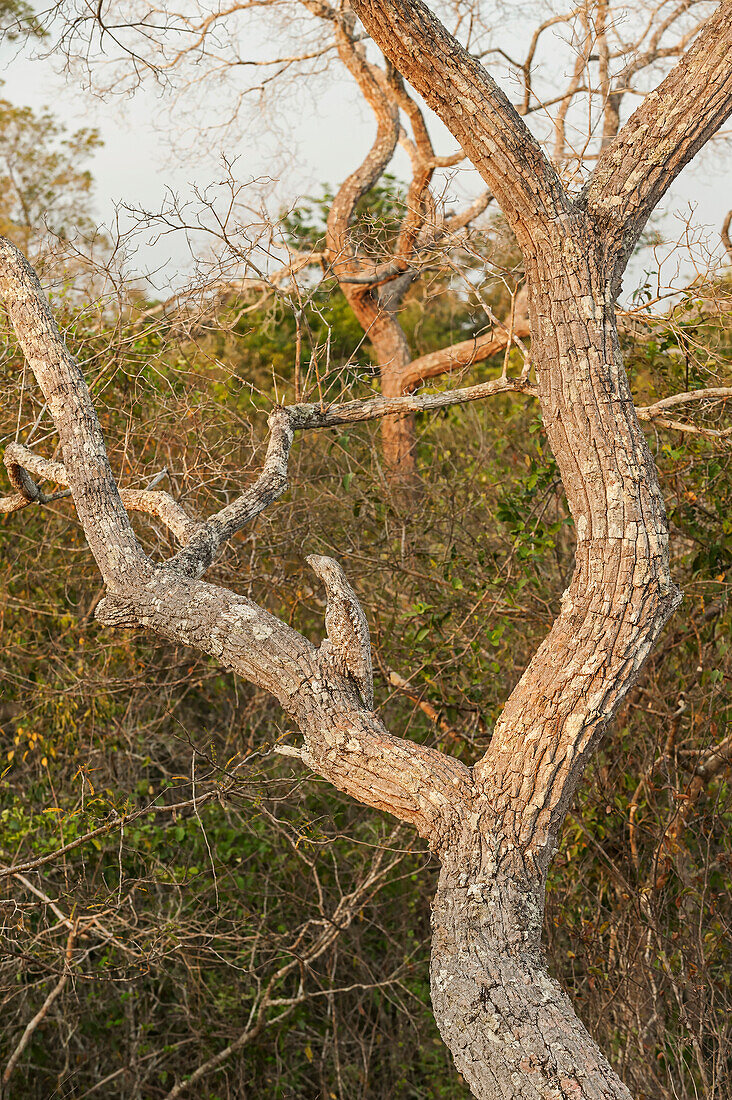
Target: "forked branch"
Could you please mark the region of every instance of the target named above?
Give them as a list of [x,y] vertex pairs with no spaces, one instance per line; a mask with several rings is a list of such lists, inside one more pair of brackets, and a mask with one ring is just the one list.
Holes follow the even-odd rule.
[[[67,351],[34,272],[14,246],[0,238],[0,288],[21,345],[43,391],[59,434],[64,459],[63,471],[28,452],[20,455],[32,468],[68,482],[88,542],[96,558],[110,595],[96,609],[105,623],[141,624],[176,644],[191,645],[275,696],[301,729],[310,765],[332,784],[364,804],[384,810],[409,823],[436,845],[449,828],[448,822],[471,795],[470,773],[463,764],[441,753],[390,734],[372,710],[364,706],[353,683],[335,667],[325,673],[315,647],[298,632],[245,597],[196,579],[231,536],[286,488],[287,460],[294,430],[288,410],[276,409],[270,418],[271,436],[263,471],[258,480],[233,503],[196,528],[183,551],[168,562],[156,564],[147,557],[137,541],[112,474],[98,421],[78,365]],[[302,421],[317,419],[311,412]]]
[[445,28],[421,0],[353,0],[353,7],[362,22],[402,75],[407,78],[449,128],[490,188],[520,242],[524,245],[535,236],[539,226],[551,222],[569,209],[569,201],[554,169],[538,143],[504,93],[485,69]]

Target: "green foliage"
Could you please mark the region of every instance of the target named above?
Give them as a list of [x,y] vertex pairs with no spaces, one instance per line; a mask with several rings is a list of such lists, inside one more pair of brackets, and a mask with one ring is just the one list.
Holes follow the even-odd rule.
[[27,253],[36,253],[48,232],[61,237],[92,236],[96,229],[89,212],[92,183],[92,174],[81,166],[101,143],[97,130],[85,128],[69,134],[48,109],[38,113],[29,107],[19,107],[2,98],[0,107],[0,234],[9,237]]

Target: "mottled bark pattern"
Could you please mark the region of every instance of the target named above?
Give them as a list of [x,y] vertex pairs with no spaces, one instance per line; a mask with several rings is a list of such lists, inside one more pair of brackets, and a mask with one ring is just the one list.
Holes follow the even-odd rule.
[[595,173],[577,200],[564,191],[553,168],[501,90],[419,0],[354,0],[355,10],[376,42],[460,141],[496,197],[523,250],[527,279],[532,350],[545,429],[559,466],[577,534],[576,568],[557,620],[505,706],[486,755],[473,767],[474,794],[459,835],[437,846],[444,866],[434,909],[432,992],[437,1022],[458,1066],[478,1098],[599,1099],[629,1095],[576,1017],[568,999],[546,973],[540,941],[545,876],[568,805],[595,746],[680,597],[670,577],[666,518],[654,465],[638,423],[619,349],[614,304],[625,262],[650,213],[680,169],[732,111],[732,3],[721,4],[681,63],[603,150]]
[[[354,0],[354,6],[373,38],[453,131],[497,198],[524,252],[535,385],[526,378],[498,380],[462,392],[461,401],[510,390],[537,394],[577,530],[576,568],[555,624],[504,707],[486,754],[471,770],[450,757],[392,735],[364,701],[352,676],[324,663],[312,643],[246,598],[199,579],[228,540],[286,488],[288,455],[294,431],[453,404],[458,396],[403,397],[407,346],[391,312],[399,289],[383,300],[374,286],[347,281],[360,271],[346,234],[355,201],[378,179],[398,140],[398,115],[381,75],[349,39],[342,42],[380,122],[371,154],[339,192],[327,224],[330,261],[377,350],[384,396],[330,410],[304,405],[272,412],[270,445],[261,475],[239,498],[203,523],[188,522],[171,500],[126,499],[118,490],[107,459],[102,434],[78,366],[65,348],[34,274],[13,246],[0,239],[0,292],[58,429],[64,461],[62,471],[18,447],[6,459],[16,493],[5,510],[14,511],[38,491],[30,473],[67,483],[109,594],[96,613],[105,623],[139,624],[170,640],[195,647],[273,694],[301,729],[304,747],[285,746],[341,791],[414,825],[442,861],[433,917],[432,992],[436,1020],[457,1064],[478,1100],[628,1100],[627,1091],[577,1018],[567,997],[547,974],[540,943],[546,873],[566,811],[593,750],[680,597],[670,577],[667,524],[655,469],[636,416],[619,349],[613,304],[626,259],[655,203],[691,156],[732,112],[732,2],[721,3],[675,70],[615,135],[609,134],[593,177],[579,197],[567,194],[550,162],[500,89],[418,0]],[[127,507],[158,508],[184,545],[175,557],[162,565],[147,559],[130,526]],[[395,420],[394,452],[409,457]]]

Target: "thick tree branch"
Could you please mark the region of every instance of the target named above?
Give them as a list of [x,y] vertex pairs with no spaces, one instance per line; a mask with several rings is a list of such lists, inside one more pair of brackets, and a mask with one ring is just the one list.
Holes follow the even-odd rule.
[[479,362],[484,361],[505,350],[513,342],[513,337],[520,339],[530,336],[529,324],[525,319],[514,324],[513,333],[508,329],[498,332],[494,330],[424,355],[411,361],[406,370],[402,372],[402,388],[407,391],[428,380],[448,373],[467,368]]
[[336,20],[336,39],[340,58],[356,80],[361,91],[377,118],[377,133],[370,151],[356,170],[344,181],[334,199],[328,216],[326,237],[328,256],[336,274],[358,274],[360,266],[357,261],[354,265],[346,262],[353,259],[353,250],[348,236],[348,232],[356,205],[381,177],[392,158],[399,139],[400,127],[398,106],[389,93],[384,74],[367,61],[363,45],[354,42],[350,17]]
[[182,550],[168,564],[178,573],[191,577],[200,576],[209,568],[221,547],[287,489],[287,467],[293,432],[289,417],[282,410],[276,409],[269,418],[270,438],[261,474],[253,484],[233,502],[197,527]]
[[101,430],[89,393],[78,365],[66,348],[34,271],[17,248],[4,238],[0,238],[0,292],[26,358],[44,394],[59,435],[64,462],[75,504],[90,547],[106,583],[124,586],[126,574],[139,572],[148,566],[147,559],[137,540],[119,495],[109,463]]
[[[285,488],[287,458],[294,431],[287,410],[275,409],[270,421],[272,433],[262,474],[250,490],[198,528],[181,554],[160,566],[149,560],[135,539],[109,465],[99,424],[80,370],[64,346],[34,272],[14,246],[0,240],[0,288],[22,347],[45,395],[61,439],[64,468],[84,531],[112,596],[96,608],[105,620],[143,625],[176,644],[191,645],[274,695],[301,728],[308,757],[319,774],[359,801],[384,810],[411,824],[434,844],[453,826],[449,823],[471,797],[470,771],[457,760],[390,734],[372,711],[365,709],[354,683],[323,662],[314,646],[299,633],[246,598],[196,579],[226,540]],[[43,468],[31,454],[31,465]]]
[[586,209],[598,232],[604,237],[606,253],[614,267],[615,279],[619,277],[651,213],[678,174],[732,113],[732,4],[725,0],[704,24],[698,37],[668,77],[649,95],[603,152],[578,202]]
[[365,422],[405,412],[423,412],[436,410],[483,399],[501,393],[518,392],[530,395],[536,395],[536,387],[527,379],[505,377],[492,380],[470,387],[433,394],[406,395],[394,398],[378,397],[336,405],[329,408],[314,404],[304,404],[289,406],[287,410],[292,426],[298,430],[329,428],[349,423]]
[[[407,412],[428,412],[478,401],[498,394],[512,392],[538,397],[536,388],[525,375],[517,378],[503,377],[463,388],[447,390],[436,394],[405,395],[394,398],[375,397],[329,406],[306,403],[277,408],[270,416],[272,431],[263,469],[257,481],[230,505],[204,523],[193,520],[171,496],[156,490],[120,489],[120,498],[128,511],[138,511],[160,519],[186,550],[171,561],[185,561],[189,553],[195,560],[195,569],[205,571],[226,542],[287,489],[287,454],[292,441],[291,431],[332,428],[346,424],[367,422]],[[404,389],[449,372],[466,368],[507,348],[509,333],[486,334],[414,359],[403,379]],[[636,407],[637,418],[681,430],[727,436],[730,430],[716,431],[666,420],[663,415],[668,408],[704,401],[725,401],[732,398],[732,387],[713,387],[669,396],[651,405]],[[57,484],[69,485],[64,465],[45,459],[18,443],[6,447],[5,463],[14,469],[16,479],[26,470]],[[30,497],[20,494],[0,499],[0,513],[14,511],[34,503],[43,503],[69,496],[68,492]],[[529,333],[527,323],[516,324],[513,334],[519,338]],[[34,483],[34,493],[42,493]]]
[[[32,472],[38,479],[51,481],[58,485],[69,486],[69,480],[64,464],[45,459],[23,445],[12,443],[5,449],[4,458],[12,485],[22,490],[16,496],[7,498],[0,498],[0,512],[15,511],[34,503],[45,504],[68,497],[72,493],[69,488],[62,492],[46,495],[36,484],[30,476]],[[119,489],[120,499],[126,510],[140,512],[160,519],[180,543],[186,543],[200,526],[185,511],[168,493],[149,488],[145,490]]]

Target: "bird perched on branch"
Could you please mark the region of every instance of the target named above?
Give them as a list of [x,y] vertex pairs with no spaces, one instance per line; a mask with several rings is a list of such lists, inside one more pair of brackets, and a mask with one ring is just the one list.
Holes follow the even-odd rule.
[[355,683],[366,707],[373,709],[373,680],[370,638],[368,624],[355,593],[338,562],[331,558],[317,555],[309,555],[306,560],[316,574],[324,583],[327,596],[325,622],[327,638],[320,647],[320,657],[341,675],[350,679]]

